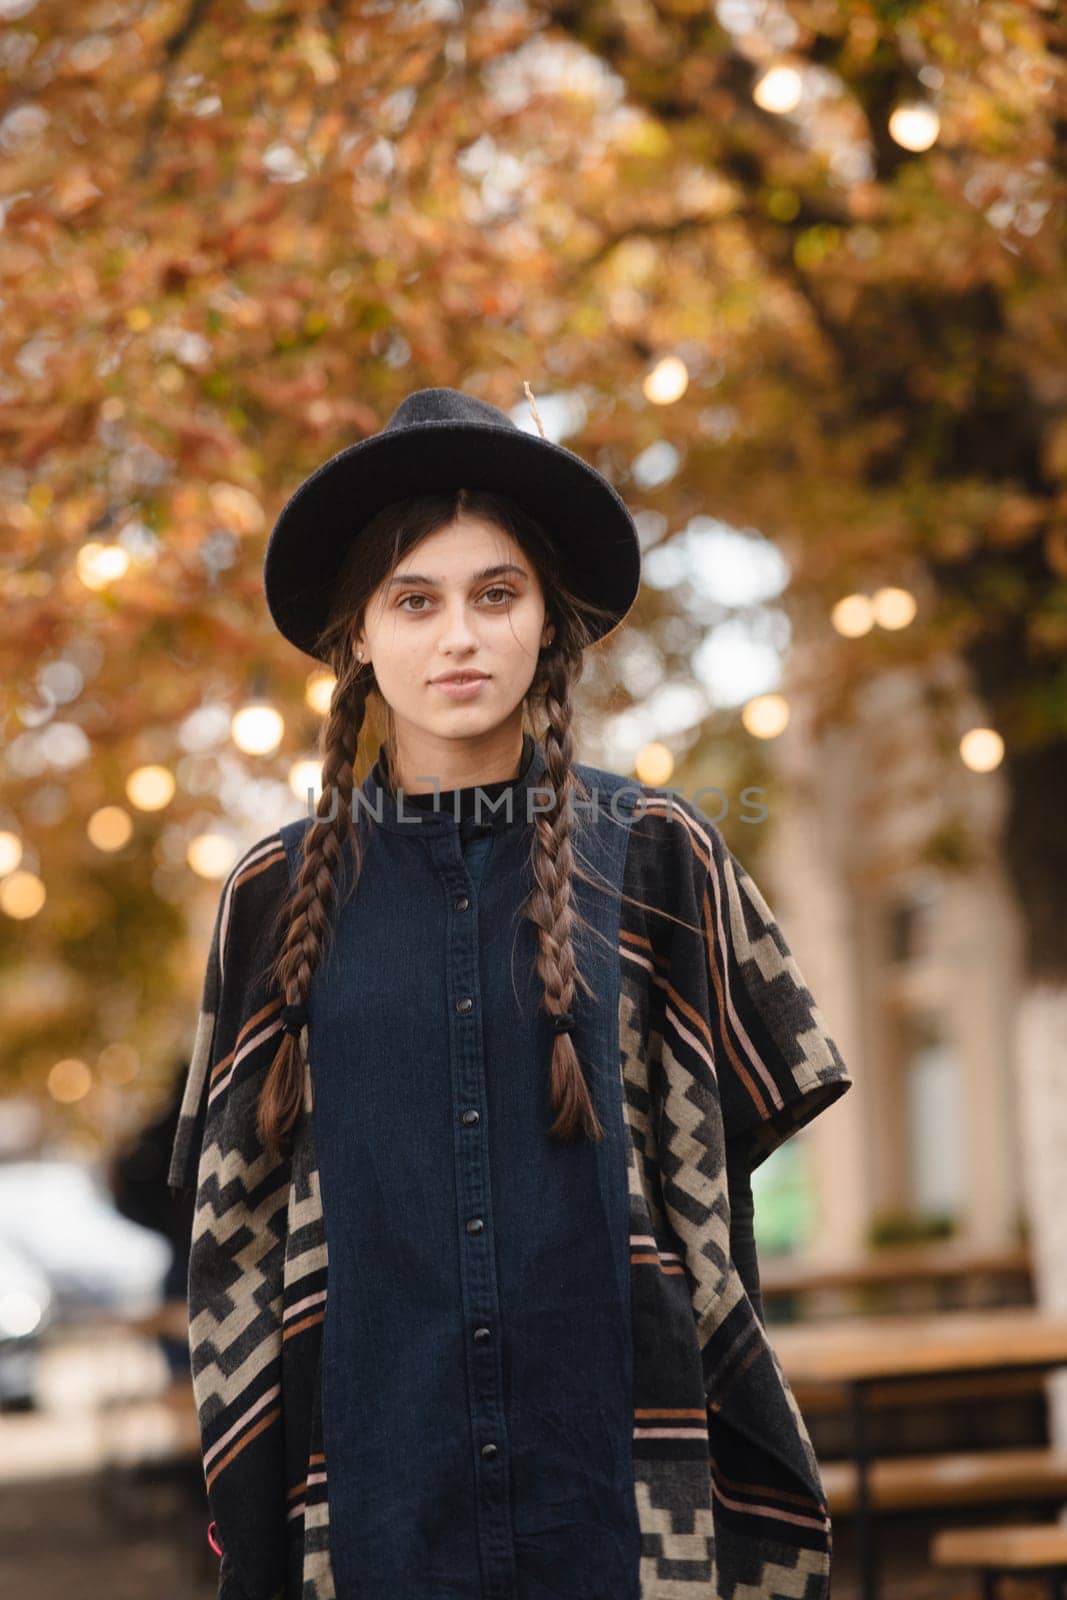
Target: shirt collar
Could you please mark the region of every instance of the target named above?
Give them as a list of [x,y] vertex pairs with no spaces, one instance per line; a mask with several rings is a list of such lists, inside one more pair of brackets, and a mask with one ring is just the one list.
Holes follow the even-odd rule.
[[[377,757],[361,788],[362,800],[354,800],[354,821],[364,812],[371,821],[392,831],[414,837],[453,832],[460,828],[468,832],[475,822],[470,798],[477,802],[482,827],[494,832],[531,823],[550,797],[543,746],[530,733],[524,733],[520,774],[511,782],[482,785],[483,795],[466,796],[465,791],[443,791],[437,808],[420,802],[433,797],[405,795],[402,787],[394,793],[387,783],[384,743],[379,744]],[[445,797],[459,793],[461,821],[457,821],[453,801]]]

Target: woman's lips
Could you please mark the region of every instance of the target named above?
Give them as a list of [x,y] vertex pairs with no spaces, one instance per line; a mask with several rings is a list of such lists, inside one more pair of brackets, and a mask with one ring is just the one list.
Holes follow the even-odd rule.
[[456,680],[437,680],[432,685],[453,699],[467,699],[475,697],[487,680],[484,676],[462,681]]

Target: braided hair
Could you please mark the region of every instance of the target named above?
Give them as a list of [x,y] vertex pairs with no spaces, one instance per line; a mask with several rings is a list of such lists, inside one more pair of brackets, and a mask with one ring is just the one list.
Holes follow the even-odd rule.
[[467,511],[485,516],[513,536],[536,569],[555,630],[552,643],[543,649],[523,707],[528,718],[544,712],[543,743],[553,806],[537,814],[531,840],[533,888],[523,909],[538,931],[537,972],[543,986],[545,1008],[553,1022],[550,1090],[557,1117],[549,1133],[565,1143],[583,1134],[598,1142],[603,1134],[571,1034],[576,988],[588,989],[577,968],[572,935],[582,920],[572,897],[572,879],[587,876],[576,866],[571,840],[573,817],[569,796],[586,793],[574,769],[573,692],[581,676],[594,622],[609,614],[576,596],[562,580],[560,555],[535,519],[503,494],[460,489],[395,502],[385,508],[360,531],[357,560],[350,558],[343,569],[320,649],[337,677],[331,703],[321,729],[322,789],[314,820],[305,833],[302,867],[292,893],[278,917],[285,930],[270,977],[282,1000],[283,1039],[264,1082],[258,1105],[258,1132],[264,1143],[278,1146],[294,1126],[304,1104],[307,1068],[303,1030],[313,975],[323,955],[336,917],[338,885],[345,844],[350,841],[355,866],[347,892],[354,890],[362,863],[360,835],[352,814],[356,762],[370,703],[385,719],[387,734],[383,747],[391,773],[396,748],[390,710],[376,686],[373,669],[353,653],[352,644],[370,597],[401,557],[423,538]]

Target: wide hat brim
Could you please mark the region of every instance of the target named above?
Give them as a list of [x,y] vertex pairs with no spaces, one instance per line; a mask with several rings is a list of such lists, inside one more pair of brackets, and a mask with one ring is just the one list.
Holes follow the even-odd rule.
[[295,490],[279,514],[268,543],[264,567],[264,588],[269,612],[282,635],[304,652],[321,660],[317,641],[327,620],[340,569],[362,527],[386,504],[418,494],[461,486],[495,490],[509,496],[537,518],[565,561],[564,578],[582,598],[608,610],[610,619],[594,628],[595,640],[615,630],[635,602],[640,582],[640,545],[633,519],[620,495],[601,474],[569,449],[516,427],[445,419],[412,423],[393,432],[381,431],[344,449],[324,463]]

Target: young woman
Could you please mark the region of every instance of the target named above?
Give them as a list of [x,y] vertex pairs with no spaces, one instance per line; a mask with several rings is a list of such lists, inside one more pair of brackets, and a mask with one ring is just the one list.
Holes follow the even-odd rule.
[[[764,1331],[751,1229],[751,1168],[848,1089],[852,1081],[761,894],[697,804],[576,760],[573,697],[589,648],[621,624],[638,591],[637,531],[620,497],[587,463],[467,394],[432,388],[407,397],[382,431],[330,459],[286,503],[266,552],[265,597],[280,632],[337,676],[323,735],[319,807],[248,850],[223,889],[170,1182],[197,1188],[189,1284],[191,1353],[222,1600],[677,1600],[829,1594],[831,1526],[810,1437]],[[371,710],[386,730],[375,752],[364,749]]]

